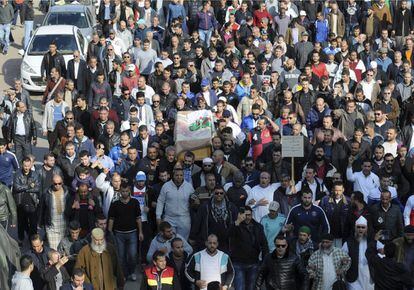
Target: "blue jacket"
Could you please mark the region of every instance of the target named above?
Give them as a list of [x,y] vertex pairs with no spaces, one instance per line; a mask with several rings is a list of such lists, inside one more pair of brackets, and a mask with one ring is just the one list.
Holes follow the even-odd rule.
[[327,18],[322,21],[320,21],[316,20],[314,26],[315,24],[315,40],[318,42],[322,43],[327,41],[328,39],[329,27]]
[[4,154],[0,154],[0,182],[4,183],[6,186],[10,187],[13,183],[13,171],[17,170],[19,167],[17,159],[15,155],[11,152],[7,150]]
[[247,115],[249,116],[244,117],[241,124],[241,129],[248,132],[252,130],[255,126],[254,127],[253,116],[251,115]]
[[322,126],[322,123],[323,117],[331,115],[331,109],[326,105],[324,110],[323,111],[319,113],[315,107],[315,106],[312,107],[308,114],[306,118],[306,125],[309,139],[312,139],[313,135],[315,129]]
[[90,156],[94,156],[96,155],[96,151],[93,142],[89,139],[85,135],[80,143],[79,142],[77,138],[74,138],[74,140],[76,155],[78,156],[80,152],[84,150],[88,151],[89,155]]
[[299,204],[293,207],[292,207],[287,217],[286,224],[294,224],[294,234],[296,238],[298,235],[298,229],[302,226],[308,226],[311,230],[312,241],[318,242],[322,234],[330,232],[330,226],[326,215],[321,207],[313,205],[307,210],[301,205],[303,204]]
[[168,6],[168,12],[167,23],[170,24],[172,20],[176,18],[181,17],[183,21],[183,27],[186,21],[186,14],[185,9],[183,5],[179,4],[170,3]]

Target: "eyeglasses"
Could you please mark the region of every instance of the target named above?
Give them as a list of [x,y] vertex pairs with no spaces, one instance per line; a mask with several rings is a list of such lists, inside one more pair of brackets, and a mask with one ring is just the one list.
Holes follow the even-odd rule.
[[109,51],[113,51],[113,49],[106,49]]
[[219,192],[215,192],[215,195],[224,195],[224,192],[222,191],[217,191]]
[[373,115],[378,116],[383,115],[380,113],[376,113]]
[[276,244],[276,248],[285,248],[288,246],[285,244]]
[[58,183],[54,183],[54,185],[62,185],[62,182]]

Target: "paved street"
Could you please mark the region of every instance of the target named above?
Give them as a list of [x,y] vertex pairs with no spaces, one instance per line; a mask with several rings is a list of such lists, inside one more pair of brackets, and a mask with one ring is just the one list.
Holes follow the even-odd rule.
[[[1,93],[6,89],[13,85],[14,79],[20,78],[20,68],[22,57],[17,53],[22,47],[22,40],[24,33],[24,28],[21,26],[16,26],[12,31],[14,42],[11,46],[7,55],[0,54],[0,64],[1,68],[0,77],[0,87]],[[48,145],[47,140],[42,136],[41,127],[41,121],[42,119],[40,102],[42,97],[42,94],[31,94],[31,99],[34,107],[33,111],[38,130],[38,140],[37,147],[32,151],[36,157],[37,162],[42,162],[43,156],[47,151]],[[141,275],[138,275],[138,281],[134,283],[129,281],[124,289],[126,290],[139,289]],[[42,22],[43,16],[41,12],[37,9],[38,5],[38,1],[35,1],[35,25]],[[17,237],[16,231],[12,231],[11,234],[13,237]],[[25,245],[24,248],[27,249],[28,245]]]

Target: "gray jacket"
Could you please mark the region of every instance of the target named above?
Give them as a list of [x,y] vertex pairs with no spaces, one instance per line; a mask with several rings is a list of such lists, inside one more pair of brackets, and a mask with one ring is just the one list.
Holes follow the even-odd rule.
[[4,6],[2,5],[0,5],[0,24],[11,24],[12,21],[14,16],[14,10],[12,5],[8,4]]
[[15,202],[10,189],[6,186],[4,184],[0,183],[0,221],[4,221],[9,219],[10,217],[11,224],[16,225],[17,221],[17,214]]
[[168,240],[167,240],[163,237],[161,233],[159,233],[152,240],[146,257],[148,262],[152,262],[152,256],[154,252],[163,248],[167,248],[168,252],[168,254],[171,250],[171,240],[175,238],[180,238],[183,242],[184,251],[189,255],[191,255],[193,251],[192,247],[191,246],[183,237],[178,234],[174,234],[172,238]]

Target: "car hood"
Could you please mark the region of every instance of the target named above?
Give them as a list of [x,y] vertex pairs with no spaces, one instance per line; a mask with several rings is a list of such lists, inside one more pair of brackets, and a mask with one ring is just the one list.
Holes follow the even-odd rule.
[[[25,55],[24,59],[22,60],[25,61],[36,73],[36,75],[40,75],[41,73],[41,64],[43,59],[43,55]],[[66,66],[70,59],[72,59],[72,54],[67,54],[69,55],[63,55],[65,62]]]

